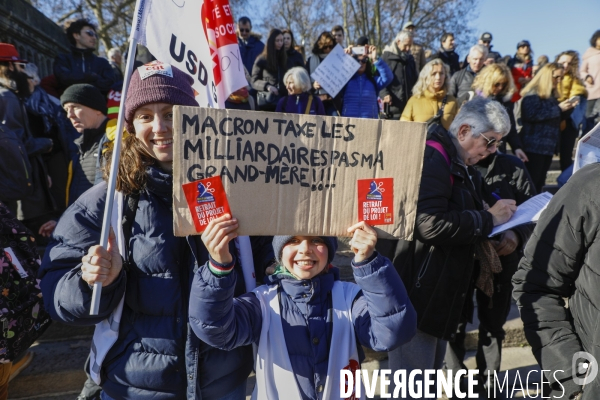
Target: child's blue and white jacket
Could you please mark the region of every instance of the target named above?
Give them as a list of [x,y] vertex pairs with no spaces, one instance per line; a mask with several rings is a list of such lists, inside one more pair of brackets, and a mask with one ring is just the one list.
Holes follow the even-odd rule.
[[[416,314],[401,279],[388,259],[375,253],[370,259],[352,266],[357,285],[339,281],[339,269],[331,266],[328,271],[309,280],[298,280],[287,274],[278,274],[267,277],[268,283],[243,296],[233,298],[237,274],[218,276],[212,273],[208,263],[199,269],[194,276],[190,298],[190,324],[197,336],[210,345],[227,351],[250,343],[258,345],[256,368],[259,393],[255,393],[253,398],[264,399],[278,397],[273,394],[285,386],[288,392],[279,394],[285,399],[319,400],[339,397],[340,368],[349,353],[362,354],[360,346],[353,352],[354,345],[347,349],[347,343],[354,342],[377,351],[389,351],[409,341],[416,333]],[[269,366],[274,362],[291,367],[293,375]],[[356,369],[359,364],[348,359],[347,369]],[[290,377],[295,377],[295,382],[279,382]],[[287,352],[277,352],[278,346],[287,348]],[[353,332],[348,332],[348,327],[354,327]],[[231,265],[220,268],[226,271]],[[297,387],[297,393],[289,388]]]

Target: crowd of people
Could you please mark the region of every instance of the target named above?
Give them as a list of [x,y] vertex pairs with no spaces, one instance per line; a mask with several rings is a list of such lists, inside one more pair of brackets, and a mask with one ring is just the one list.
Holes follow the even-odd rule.
[[[479,335],[477,354],[480,394],[484,394],[487,373],[499,371],[504,330],[515,282],[528,337],[539,363],[568,372],[551,381],[551,390],[567,387],[571,396],[597,392],[572,381],[570,359],[557,356],[566,349],[591,351],[594,341],[592,321],[581,316],[600,304],[591,293],[597,274],[593,257],[597,214],[593,183],[597,167],[588,168],[567,184],[580,196],[564,210],[570,194],[561,190],[536,228],[525,224],[488,239],[493,228],[509,220],[519,205],[543,190],[553,156],[559,154],[561,171],[571,169],[575,140],[600,120],[600,31],[595,32],[583,57],[571,49],[558,54],[553,62],[543,55],[534,66],[532,46],[526,39],[517,44],[516,55],[503,57],[492,49],[492,33],[484,32],[462,62],[455,50],[455,34],[442,33],[439,51],[431,52],[413,40],[418,26],[408,21],[386,47],[379,50],[366,36],[347,44],[344,28],[338,25],[318,35],[308,58],[290,29],[271,29],[264,44],[247,17],[238,19],[238,42],[248,85],[230,95],[225,106],[235,109],[422,122],[428,125],[413,241],[383,239],[364,221],[348,228],[355,284],[340,281],[338,269],[331,264],[337,248],[337,238],[300,236],[238,237],[236,216],[226,215],[212,221],[202,236],[175,237],[172,220],[173,105],[197,106],[190,77],[172,65],[172,76],[157,74],[142,78],[136,69],[122,103],[123,64],[120,49],[108,50],[108,59],[96,55],[96,26],[85,18],[71,22],[65,30],[72,52],[56,57],[53,75],[41,79],[35,65],[21,58],[13,45],[0,43],[0,137],[12,150],[12,165],[0,165],[2,173],[23,166],[21,174],[6,172],[7,188],[0,193],[1,220],[15,221],[12,235],[30,230],[37,243],[47,247],[38,273],[44,308],[54,320],[81,326],[111,321],[112,336],[95,335],[81,399],[193,398],[235,400],[245,398],[247,377],[256,371],[255,398],[329,399],[340,386],[339,369],[358,368],[363,346],[388,353],[392,370],[465,369],[465,327],[478,303]],[[124,108],[126,131],[117,178],[117,194],[125,206],[122,226],[113,227],[107,248],[99,245],[118,108]],[[339,93],[332,97],[312,75],[337,44],[358,63],[358,69]],[[31,360],[31,355],[0,364],[0,400],[5,399],[9,377]],[[89,315],[93,284],[103,286],[99,315]],[[253,265],[259,287],[244,278],[243,269]],[[15,246],[16,259],[32,260],[31,254]],[[565,312],[562,297],[576,299]],[[258,346],[254,362],[251,344]]]

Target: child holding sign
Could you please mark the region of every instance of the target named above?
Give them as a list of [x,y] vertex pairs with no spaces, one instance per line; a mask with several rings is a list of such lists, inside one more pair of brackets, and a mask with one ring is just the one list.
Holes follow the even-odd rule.
[[[202,237],[210,256],[210,261],[195,273],[190,296],[190,320],[192,328],[201,340],[220,349],[229,350],[252,343],[258,345],[255,369],[257,382],[252,399],[321,399],[340,398],[340,371],[345,369],[353,372],[360,368],[361,345],[380,351],[393,348],[409,341],[416,331],[416,314],[408,298],[405,287],[390,261],[373,250],[378,239],[375,230],[362,221],[347,229],[353,236],[350,243],[355,256],[351,266],[357,284],[339,281],[339,270],[331,265],[337,248],[337,239],[333,237],[303,236],[276,236],[273,240],[273,248],[278,264],[274,274],[267,278],[268,283],[241,297],[233,298],[236,281],[236,274],[230,274],[237,259],[229,252],[229,241],[237,236],[238,221],[227,214],[210,222]],[[354,388],[346,388],[350,393]]]

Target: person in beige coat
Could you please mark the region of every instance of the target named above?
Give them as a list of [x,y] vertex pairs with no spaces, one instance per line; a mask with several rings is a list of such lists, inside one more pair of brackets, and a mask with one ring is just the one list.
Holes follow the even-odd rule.
[[442,113],[441,124],[447,130],[454,119],[458,111],[458,105],[454,96],[448,94],[449,82],[449,67],[439,59],[434,59],[425,65],[419,75],[419,78],[412,91],[413,95],[409,100],[399,120],[403,121],[426,122],[435,116],[441,108],[445,97],[446,101]]

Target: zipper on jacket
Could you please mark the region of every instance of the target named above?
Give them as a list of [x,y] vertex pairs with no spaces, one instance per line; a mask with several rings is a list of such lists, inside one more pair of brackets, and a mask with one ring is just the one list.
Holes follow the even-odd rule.
[[426,272],[428,268],[430,259],[435,246],[431,246],[425,259],[419,270],[417,277],[417,280],[414,287],[419,288],[421,287],[420,280],[422,279]]
[[86,72],[85,69],[85,60],[84,55],[85,54],[81,53],[82,61],[82,68],[84,73]]

